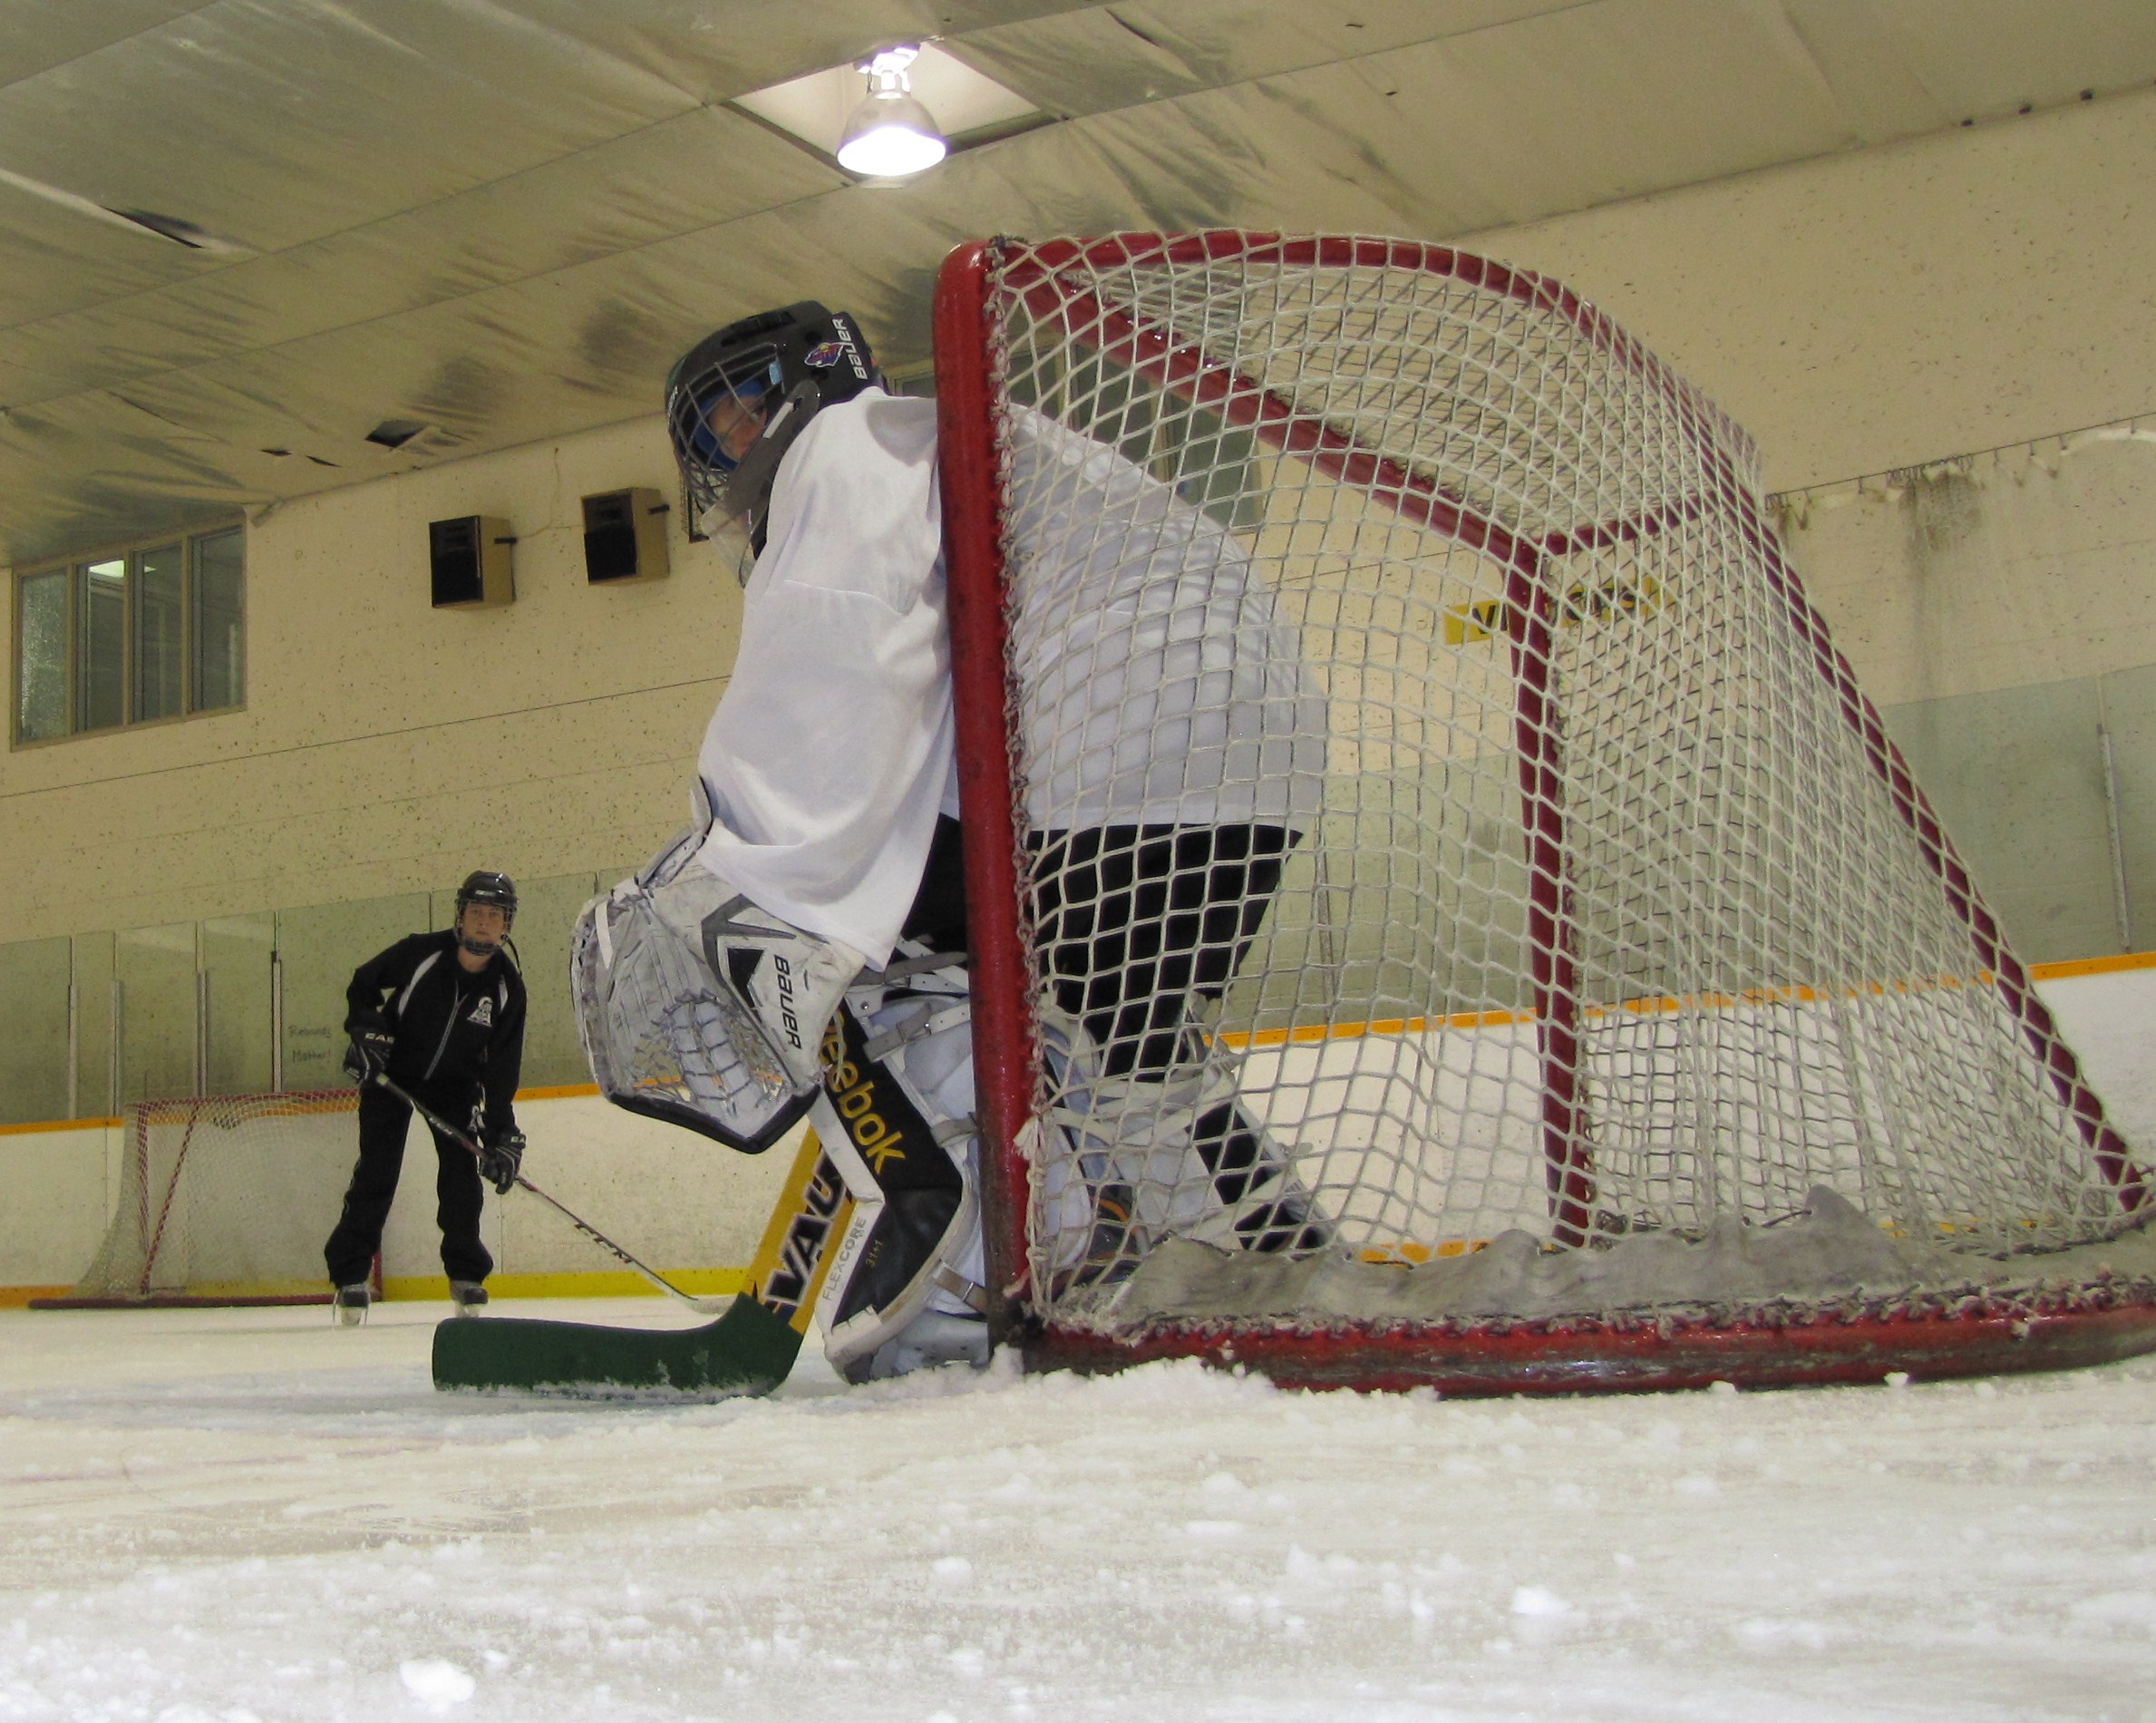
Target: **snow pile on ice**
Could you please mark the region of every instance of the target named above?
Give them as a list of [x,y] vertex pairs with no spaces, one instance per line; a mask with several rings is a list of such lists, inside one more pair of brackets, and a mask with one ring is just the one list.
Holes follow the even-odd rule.
[[429,1710],[439,1713],[471,1699],[477,1688],[474,1677],[442,1659],[403,1660],[399,1667],[400,1680],[409,1695]]
[[1089,1316],[1092,1324],[1117,1330],[1162,1319],[1279,1320],[1531,1321],[1641,1310],[1840,1304],[1913,1293],[2020,1293],[2048,1285],[2113,1277],[2156,1280],[2156,1246],[2143,1231],[2110,1242],[1999,1262],[1890,1236],[1847,1199],[1823,1184],[1811,1191],[1805,1212],[1777,1226],[1755,1227],[1726,1216],[1695,1237],[1666,1232],[1635,1234],[1603,1249],[1549,1250],[1525,1231],[1508,1231],[1473,1252],[1410,1266],[1368,1262],[1335,1253],[1292,1261],[1176,1240],[1160,1247]]

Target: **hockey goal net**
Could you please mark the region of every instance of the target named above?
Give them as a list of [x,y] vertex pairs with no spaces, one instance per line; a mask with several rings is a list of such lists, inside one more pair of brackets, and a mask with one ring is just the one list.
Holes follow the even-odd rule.
[[35,1301],[44,1309],[326,1303],[329,1298],[322,1246],[336,1219],[356,1153],[356,1089],[151,1101],[131,1105],[123,1115],[117,1202],[96,1258],[70,1295]]
[[1094,1368],[1193,1352],[1296,1381],[1473,1390],[1850,1379],[2084,1363],[2156,1347],[2156,1266],[2140,1172],[1784,558],[1745,433],[1599,312],[1553,281],[1450,250],[1400,242],[1207,233],[962,247],[945,265],[936,314],[945,510],[973,943],[987,1241],[999,1321],[1035,1363]]

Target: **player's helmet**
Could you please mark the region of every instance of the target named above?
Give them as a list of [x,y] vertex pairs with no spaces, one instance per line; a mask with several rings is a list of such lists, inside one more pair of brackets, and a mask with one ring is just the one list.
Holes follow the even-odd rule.
[[731,323],[699,343],[675,365],[665,385],[665,408],[673,446],[686,484],[692,514],[707,532],[724,521],[744,516],[753,545],[761,550],[766,528],[769,497],[781,458],[818,411],[881,382],[868,344],[850,316],[809,300]]
[[506,926],[513,924],[519,900],[513,883],[505,873],[489,871],[475,871],[468,875],[459,889],[456,899],[456,913],[460,922],[466,908],[472,903],[491,904],[502,910]]

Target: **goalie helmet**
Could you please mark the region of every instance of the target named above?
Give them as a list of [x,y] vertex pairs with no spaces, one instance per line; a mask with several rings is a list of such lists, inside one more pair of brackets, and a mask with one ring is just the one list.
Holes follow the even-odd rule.
[[674,365],[665,386],[665,410],[674,449],[687,488],[691,511],[701,530],[709,532],[724,521],[743,518],[755,549],[762,549],[770,495],[781,459],[817,412],[881,382],[868,345],[850,316],[805,301],[731,323],[699,343]]

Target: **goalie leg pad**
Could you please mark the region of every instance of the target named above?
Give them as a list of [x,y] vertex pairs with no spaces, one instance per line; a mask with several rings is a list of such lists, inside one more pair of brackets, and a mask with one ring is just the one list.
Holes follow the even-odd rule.
[[879,976],[852,990],[826,1033],[825,1089],[812,1116],[857,1192],[857,1215],[832,1269],[819,1311],[829,1359],[849,1380],[860,1381],[954,1358],[986,1361],[980,1231],[970,1174],[972,1081],[969,1015],[960,970],[952,988],[908,978],[904,986],[886,986]]

